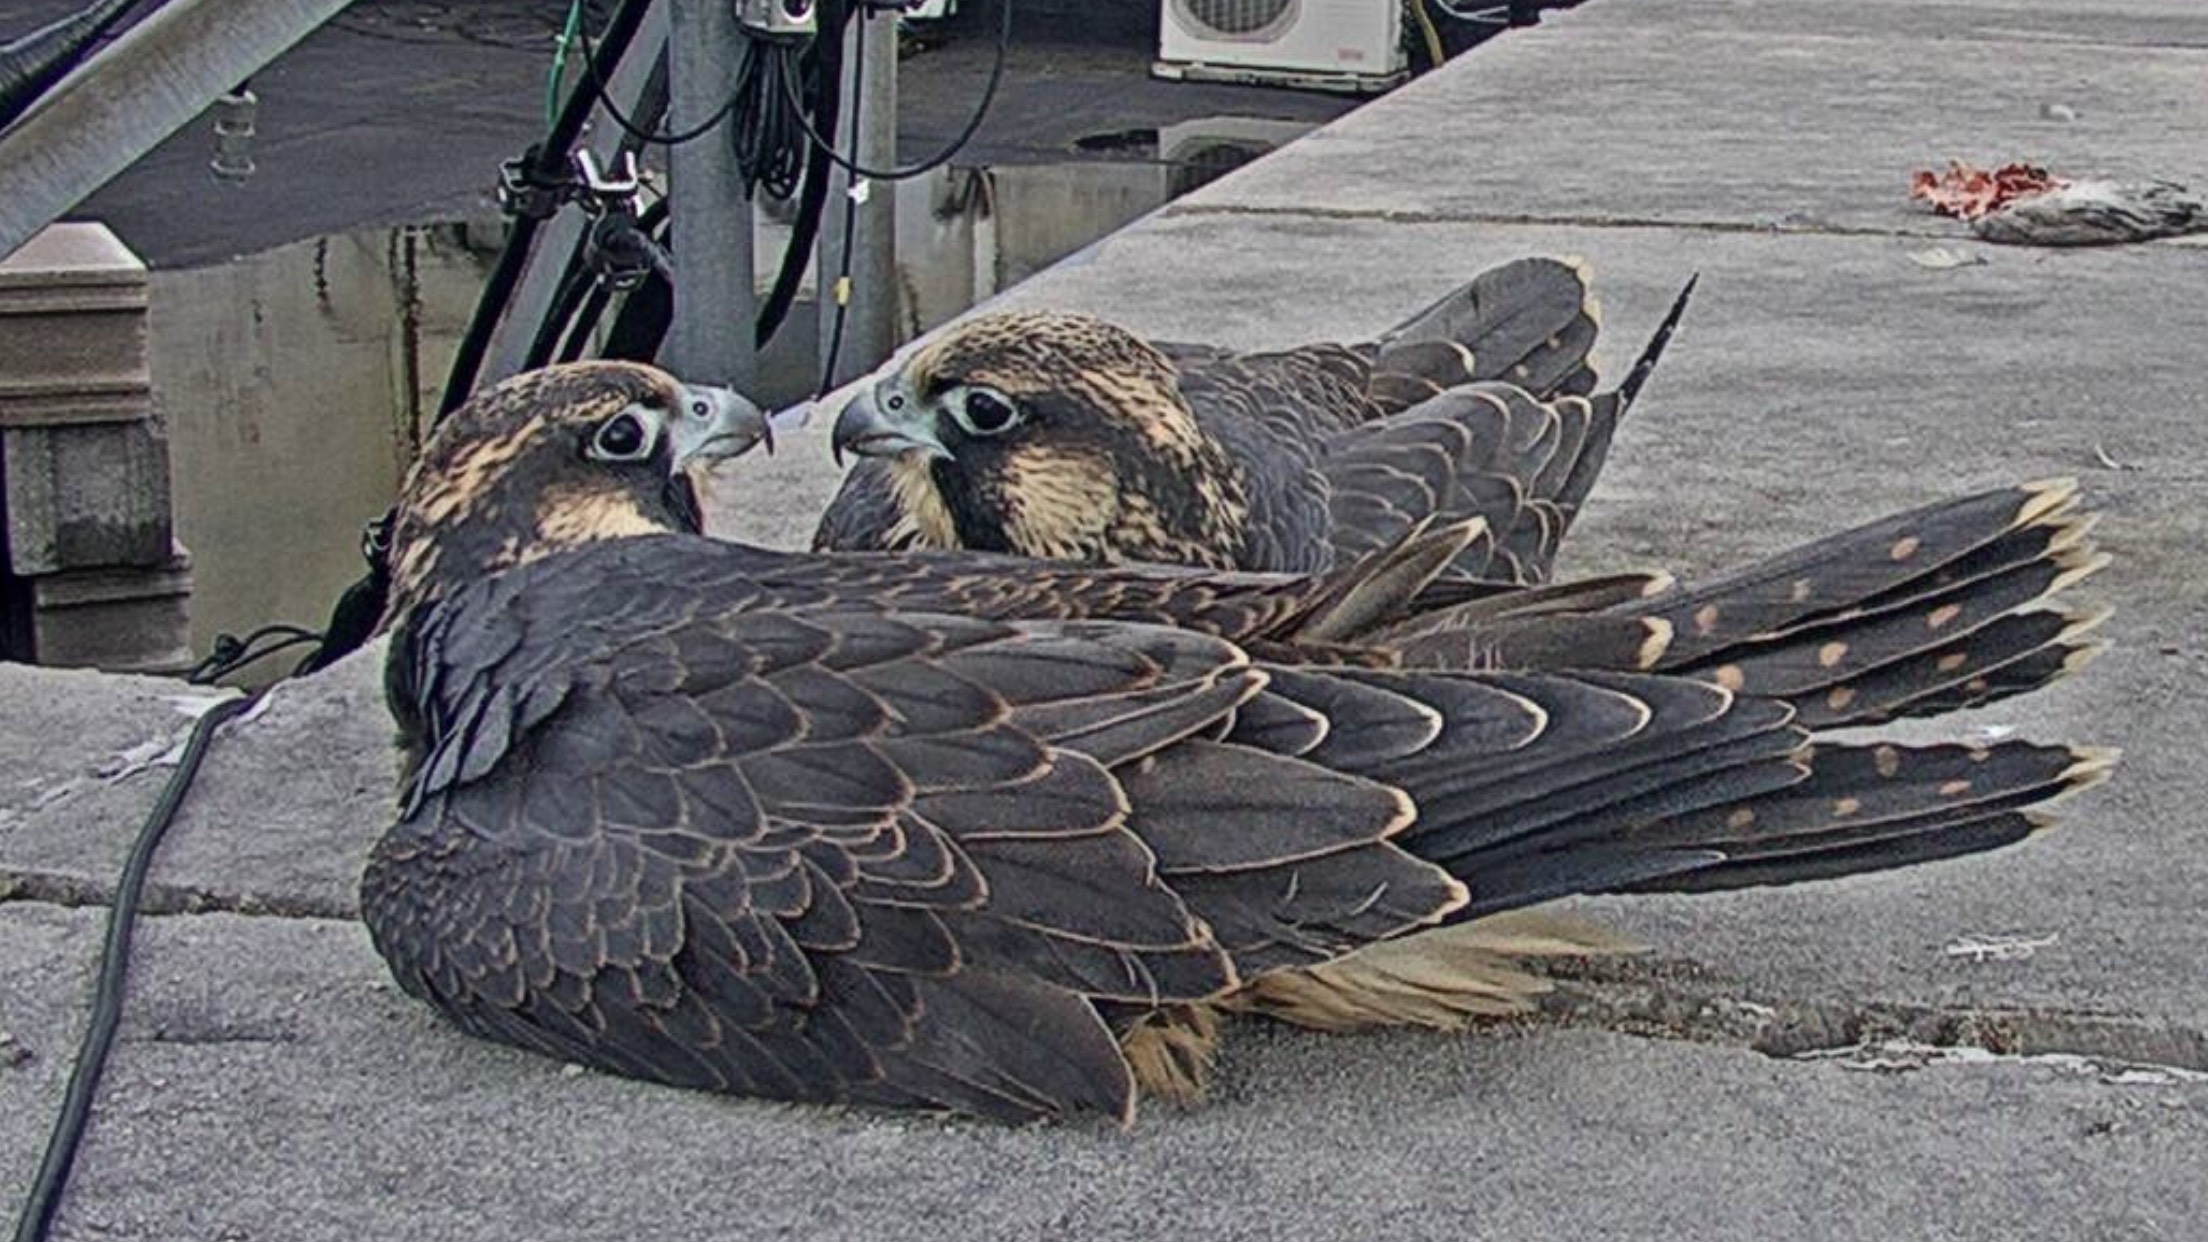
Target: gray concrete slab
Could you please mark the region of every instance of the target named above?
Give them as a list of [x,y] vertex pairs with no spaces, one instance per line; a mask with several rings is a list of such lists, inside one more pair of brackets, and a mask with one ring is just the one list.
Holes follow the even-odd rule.
[[[2065,1061],[1948,1063],[1887,1074],[1602,1033],[1542,1031],[1480,1039],[1316,1036],[1248,1026],[1233,1031],[1218,1099],[1201,1113],[1151,1115],[1127,1135],[1099,1127],[1026,1130],[824,1113],[695,1096],[583,1073],[459,1037],[389,988],[355,924],[210,915],[157,919],[147,928],[132,1004],[57,1238],[512,1239],[711,1237],[842,1239],[1100,1237],[1361,1239],[1699,1238],[2153,1239],[2187,1237],[2208,1207],[2197,1154],[2208,1141],[2208,1084],[2162,1075],[2121,1076]],[[1,982],[29,1064],[0,1074],[0,1171],[25,1170],[34,1153],[17,1120],[39,1116],[81,1009],[93,914],[32,908],[0,911],[0,947],[23,967]]]
[[[1980,37],[1924,38],[1926,18],[1889,6],[1857,13],[1841,2],[1748,6],[1756,21],[1740,22],[1743,7],[1676,0],[1630,20],[1613,14],[1640,4],[1590,4],[1484,48],[1460,71],[1428,75],[1242,174],[1189,195],[1177,210],[1337,212],[1386,218],[1686,223],[1723,227],[1959,234],[1959,226],[1913,208],[1906,196],[1910,171],[1960,158],[1984,165],[2031,159],[2073,176],[2162,177],[2208,185],[2208,154],[2191,119],[2208,107],[2208,80],[2199,46],[2124,46],[2008,33],[1993,20],[2034,21],[2075,6],[2018,4],[1992,10]],[[2161,6],[2096,14],[2092,29],[2122,34],[2157,16],[2197,44],[2205,18]],[[2079,115],[2067,123],[2042,116],[2043,104],[2064,103]]]
[[[2042,0],[1817,0],[1786,4],[1763,3],[1758,0],[1641,0],[1632,4],[1594,4],[1550,19],[1616,29],[1685,25],[1692,29],[1719,29],[1735,34],[1798,36],[1899,38],[1944,43],[1969,40],[2006,43],[2067,42],[2114,48],[2146,46],[2166,49],[2208,49],[2208,14],[2188,0],[2080,0],[2064,4]],[[2028,64],[2033,49],[2018,47],[2015,53]]]
[[[387,822],[397,760],[381,698],[380,643],[320,677],[279,686],[249,716],[222,725],[185,805],[170,830],[151,881],[148,906],[158,910],[217,908],[292,914],[347,915],[355,909],[355,885],[368,845]],[[0,876],[22,893],[65,902],[105,900],[132,840],[167,780],[192,721],[162,696],[185,697],[191,689],[156,679],[102,679],[86,692],[77,679],[95,678],[0,666],[0,690],[10,702],[50,693],[70,716],[118,696],[101,683],[120,681],[129,697],[92,718],[115,739],[72,745],[67,732],[48,732],[40,745],[25,738],[20,760],[1,745],[0,782],[22,790],[13,806],[0,802]],[[46,714],[28,711],[13,715],[26,735]],[[130,731],[113,722],[144,719]],[[28,770],[19,781],[11,773],[18,762]]]
[[[2017,84],[2035,66],[2118,108],[2083,147],[2094,166],[2187,175],[2178,140],[2208,119],[2189,5],[1951,3],[1952,27],[1903,6],[1602,0],[1493,46],[1083,253],[1005,300],[1101,310],[1153,334],[1254,346],[1373,331],[1483,265],[1531,251],[1588,255],[1609,314],[1602,358],[1615,370],[1690,270],[1705,281],[1686,328],[1624,435],[1566,557],[1580,571],[1659,561],[1692,573],[1965,487],[2064,473],[2083,477],[2117,561],[2089,592],[2116,605],[2114,652],[2073,683],[1951,723],[2126,746],[2117,781],[2066,808],[2066,828],[2000,856],[1778,893],[1592,903],[1657,949],[1564,982],[1552,1024],[1460,1037],[1334,1038],[1237,1027],[1213,1108],[1149,1116],[1131,1137],[1080,1127],[1034,1132],[832,1115],[687,1096],[584,1074],[460,1038],[390,989],[346,911],[361,854],[381,823],[391,770],[371,651],[230,727],[155,872],[162,907],[219,910],[151,919],[124,1034],[62,1236],[176,1237],[1027,1236],[1831,1238],[2189,1238],[2208,1215],[2200,1178],[2208,1054],[2199,819],[2208,592],[2198,356],[2207,248],[2179,245],[2067,254],[1985,248],[1901,205],[1900,180],[1913,161],[2010,149],[2037,97]],[[158,770],[102,781],[180,736],[161,682],[69,681],[0,666],[0,866],[14,877],[0,928],[0,1185],[35,1159],[82,1013],[99,910],[66,908],[96,895],[153,795]],[[815,425],[718,480],[717,531],[798,545],[835,480]],[[1890,1035],[1928,1043],[1817,1063],[1766,1057]],[[1952,951],[1997,935],[2039,943],[2009,961]],[[1938,271],[1912,259],[1937,240],[1986,262]],[[1819,223],[1759,232],[1758,219],[1799,209]],[[1836,112],[1843,84],[1876,86]]]

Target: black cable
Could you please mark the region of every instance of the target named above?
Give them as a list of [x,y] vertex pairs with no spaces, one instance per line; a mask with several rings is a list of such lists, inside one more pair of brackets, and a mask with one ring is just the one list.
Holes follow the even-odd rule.
[[[555,305],[541,325],[523,366],[536,367],[551,361],[572,361],[579,358],[589,336],[610,301],[613,291],[604,281],[587,280],[592,245],[591,230],[579,231],[569,252]],[[656,126],[669,106],[668,64],[666,56],[655,56],[638,99],[637,115]],[[644,145],[625,133],[614,149],[615,166],[640,153]],[[582,281],[581,306],[561,313],[557,301],[567,297],[568,282]],[[652,220],[654,209],[664,216],[664,200],[646,209],[643,219]],[[546,341],[546,332],[552,332],[556,347]]]
[[[203,685],[212,684],[225,676],[287,650],[311,643],[319,645],[326,641],[323,633],[286,623],[273,623],[256,629],[242,639],[227,633],[219,634],[214,641],[211,652],[187,671],[184,679],[191,684]],[[273,636],[280,640],[271,645],[259,646],[263,639]]]
[[[980,128],[996,95],[1007,63],[1012,30],[1013,0],[999,0],[1001,17],[992,69],[976,107],[960,133],[941,149],[925,160],[909,166],[879,170],[858,163],[855,157],[857,146],[853,144],[854,158],[847,158],[835,151],[833,145],[802,117],[802,103],[792,94],[791,101],[799,110],[799,122],[814,149],[854,176],[889,181],[910,179],[944,165],[966,147]],[[858,88],[859,76],[854,58],[854,94]]]
[[159,799],[135,838],[110,908],[88,1026],[66,1088],[64,1100],[14,1233],[15,1242],[40,1242],[45,1238],[66,1189],[121,1017],[130,945],[142,894],[155,852],[169,828],[201,764],[216,727],[251,708],[260,698],[254,695],[219,701],[200,716]]
[[[580,357],[590,335],[618,287],[602,267],[594,269],[586,258],[606,243],[596,226],[585,232],[583,239],[586,261],[570,270],[543,322],[524,361],[524,368],[540,367],[556,361],[572,361]],[[626,243],[639,250],[638,258],[649,264],[652,275],[659,275],[667,262],[664,247],[651,236],[666,220],[670,209],[664,199],[648,205],[631,226],[637,236]]]
[[[517,217],[455,354],[437,417],[440,422],[470,396],[493,336],[526,267],[541,220],[532,216]],[[598,97],[587,83],[577,83],[546,139],[528,156],[536,172],[547,178],[563,175],[573,147],[585,126]],[[634,39],[653,0],[627,0],[613,15],[594,53],[584,58],[593,82],[601,72],[609,76]]]
[[567,324],[559,345],[552,357],[553,362],[565,363],[579,360],[588,345],[590,335],[604,315],[605,309],[611,302],[614,291],[607,282],[596,282],[590,287],[590,291],[581,308]]
[[656,359],[671,322],[673,311],[672,285],[656,272],[627,296],[599,352],[606,359],[649,362]]
[[[748,40],[739,67],[736,92],[741,104],[738,113],[743,123],[731,127],[731,147],[748,191],[763,190],[772,197],[786,199],[796,190],[807,156],[807,144],[799,125],[801,118],[789,103],[794,91],[785,85],[799,75],[803,50],[799,45],[753,39]],[[832,36],[814,41],[815,45],[836,39]]]
[[18,38],[0,44],[0,130],[22,115],[51,88],[92,55],[94,48],[139,5],[143,0],[101,0],[71,15],[61,18]]
[[[758,307],[756,347],[764,348],[781,328],[796,300],[824,219],[832,164],[817,156],[806,159],[789,246],[766,300]],[[842,56],[843,40],[839,38],[816,40],[812,53],[812,110],[818,124],[831,133],[840,125]],[[827,22],[831,4],[822,4],[822,21]]]
[[741,77],[724,102],[707,118],[690,129],[679,132],[658,132],[635,121],[622,111],[614,101],[592,53],[594,43],[585,20],[577,24],[578,41],[585,53],[583,78],[596,97],[596,102],[627,135],[641,143],[671,147],[699,139],[720,125],[735,109],[742,93]]
[[[850,279],[852,271],[858,200],[856,195],[847,191],[844,197],[838,279],[833,288],[836,306],[817,395],[824,396],[833,389],[848,317]],[[863,89],[864,75],[865,38],[853,40],[852,79],[854,96]],[[855,100],[849,130],[853,153],[860,151],[860,124],[864,113]],[[824,289],[818,292],[826,297],[831,291]],[[1009,13],[1010,0],[1003,0]]]
[[586,299],[606,286],[587,264],[579,263],[566,272],[522,362],[522,369],[531,370],[544,366],[556,357],[560,344],[568,334],[567,329],[586,304]]

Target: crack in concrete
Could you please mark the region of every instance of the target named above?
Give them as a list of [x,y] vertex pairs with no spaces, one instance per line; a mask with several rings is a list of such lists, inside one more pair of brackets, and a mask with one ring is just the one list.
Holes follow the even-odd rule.
[[1901,228],[1842,224],[1794,214],[1774,220],[1680,219],[1622,216],[1336,207],[1314,205],[1170,204],[1159,213],[1167,217],[1216,217],[1301,218],[1398,224],[1453,225],[1487,225],[1693,231],[1727,234],[1786,236],[1879,237],[1992,245],[1928,222],[1925,228]]
[[[358,910],[348,903],[291,895],[220,891],[194,886],[148,881],[138,910],[145,916],[165,916],[222,913],[287,919],[355,921]],[[99,908],[113,904],[114,883],[65,874],[0,868],[0,905],[17,902],[39,903],[68,908]]]
[[1871,1000],[1812,998],[1754,1000],[1741,996],[1739,987],[1688,961],[1592,961],[1558,964],[1552,978],[1557,988],[1534,1021],[1660,1038],[1743,1047],[1773,1058],[1893,1070],[1919,1068],[1935,1062],[2026,1063],[2061,1059],[2112,1071],[2160,1072],[2189,1081],[2208,1071],[2208,1032],[2131,1014],[2035,1007],[1963,1007]]
[[261,1046],[289,1046],[306,1044],[312,1042],[307,1036],[295,1030],[259,1031],[217,1026],[201,1029],[178,1026],[165,1026],[140,1034],[118,1036],[118,1043],[128,1045],[162,1045],[182,1047]]

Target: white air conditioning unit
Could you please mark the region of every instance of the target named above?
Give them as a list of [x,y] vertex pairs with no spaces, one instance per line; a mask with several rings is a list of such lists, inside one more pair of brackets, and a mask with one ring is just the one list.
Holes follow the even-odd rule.
[[957,10],[957,0],[918,0],[907,4],[902,13],[902,17],[907,20],[920,21],[942,20],[954,15]]
[[1405,80],[1409,71],[1402,39],[1402,0],[1163,0],[1158,76],[1188,80],[1233,81],[1359,92],[1383,91]]

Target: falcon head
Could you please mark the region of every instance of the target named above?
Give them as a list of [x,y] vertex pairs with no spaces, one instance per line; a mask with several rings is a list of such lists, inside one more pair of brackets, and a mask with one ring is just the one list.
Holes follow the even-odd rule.
[[586,541],[672,532],[700,532],[701,519],[689,468],[740,454],[770,437],[768,421],[756,405],[730,390],[686,384],[650,366],[616,362],[585,362],[526,372],[479,393],[444,419],[424,447],[403,487],[391,535],[392,598],[386,616],[393,618],[461,583]]
[[966,320],[912,355],[904,367],[853,399],[840,414],[833,430],[834,451],[888,459],[891,487],[913,541],[923,547],[958,548],[1083,561],[1147,560],[1233,568],[1249,506],[1242,474],[1222,445],[1201,427],[1180,391],[1178,371],[1165,355],[1133,334],[1092,316],[1055,313],[997,313]]

